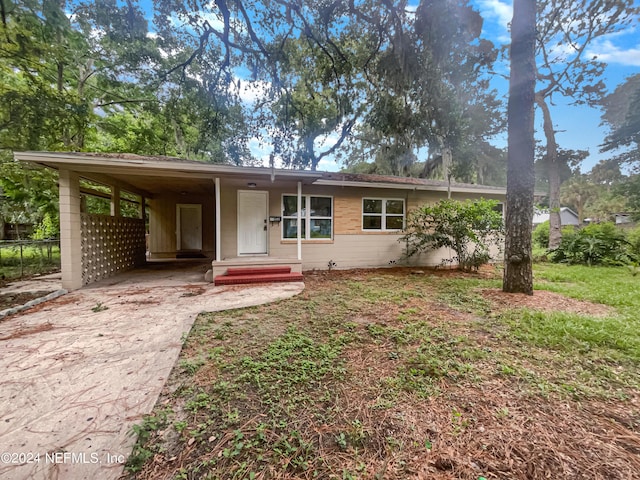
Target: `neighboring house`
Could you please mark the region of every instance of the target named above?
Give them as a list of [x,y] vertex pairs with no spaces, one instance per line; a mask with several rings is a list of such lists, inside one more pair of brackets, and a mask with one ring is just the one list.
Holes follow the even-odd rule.
[[[199,256],[212,259],[214,275],[237,265],[290,265],[296,272],[313,269],[375,267],[392,265],[403,257],[403,245],[399,242],[408,212],[419,205],[435,202],[447,196],[447,182],[410,178],[221,165],[161,157],[146,157],[124,154],[17,152],[15,159],[47,166],[59,170],[62,271],[64,288],[74,289],[153,259]],[[104,192],[81,187],[80,178],[111,187],[111,216],[89,214],[83,211],[82,195],[104,196]],[[505,201],[504,188],[462,184],[451,184],[452,199],[484,198]],[[450,256],[450,251],[429,253],[411,260],[416,265],[434,266]],[[123,218],[120,207],[124,198],[139,205],[138,218]],[[148,212],[148,233],[144,222]]]
[[[562,226],[572,225],[575,226],[579,226],[580,224],[578,214],[574,212],[574,211],[567,207],[561,207],[560,211],[561,223]],[[533,218],[533,225],[534,227],[549,220],[550,215],[548,210],[535,210]]]
[[0,240],[22,240],[31,238],[33,230],[33,225],[24,223],[4,223],[3,226],[0,222],[0,226],[2,226],[2,232],[0,232]]
[[630,213],[616,213],[614,216],[616,225],[620,225],[629,224],[633,223],[633,215]]

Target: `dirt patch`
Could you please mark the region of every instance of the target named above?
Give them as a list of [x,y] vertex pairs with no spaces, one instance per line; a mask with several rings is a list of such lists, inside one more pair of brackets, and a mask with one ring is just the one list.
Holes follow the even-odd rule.
[[17,331],[9,335],[4,337],[0,337],[0,341],[10,340],[51,330],[55,327],[50,323],[46,323],[34,327],[17,329]]
[[11,308],[16,306],[20,306],[32,300],[43,297],[47,295],[53,291],[35,291],[33,292],[20,292],[5,294],[0,294],[0,310]]
[[191,297],[201,295],[206,291],[204,288],[200,287],[189,287],[186,292],[180,295],[182,297]]
[[506,293],[498,289],[482,289],[480,291],[483,297],[491,301],[497,310],[505,310],[517,308],[524,308],[549,312],[556,311],[594,316],[606,316],[615,314],[615,310],[608,306],[570,298],[553,292],[541,290],[536,290],[533,295]]

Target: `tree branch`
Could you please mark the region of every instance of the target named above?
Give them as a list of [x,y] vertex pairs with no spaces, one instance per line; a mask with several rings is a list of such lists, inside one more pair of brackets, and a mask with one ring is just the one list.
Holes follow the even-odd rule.
[[104,107],[108,106],[121,104],[142,103],[159,103],[157,99],[130,99],[128,100],[117,100],[101,103],[95,104],[95,107],[99,108],[100,107]]

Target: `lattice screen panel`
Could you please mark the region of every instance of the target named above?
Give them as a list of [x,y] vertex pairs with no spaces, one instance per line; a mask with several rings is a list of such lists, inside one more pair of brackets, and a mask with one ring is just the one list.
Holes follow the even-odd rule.
[[81,214],[82,244],[82,269],[83,285],[100,280],[145,263],[145,225],[143,220],[137,219],[99,215]]

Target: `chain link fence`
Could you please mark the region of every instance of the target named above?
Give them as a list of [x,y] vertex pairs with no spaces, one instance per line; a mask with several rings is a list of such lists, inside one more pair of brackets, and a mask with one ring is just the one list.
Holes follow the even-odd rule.
[[42,274],[52,272],[60,269],[60,245],[59,240],[13,240],[11,241],[0,241],[0,280],[6,280],[17,279],[36,274]]

